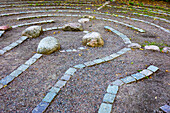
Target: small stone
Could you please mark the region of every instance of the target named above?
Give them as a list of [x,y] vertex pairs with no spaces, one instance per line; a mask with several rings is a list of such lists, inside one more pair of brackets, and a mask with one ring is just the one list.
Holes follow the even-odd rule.
[[33,26],[29,27],[22,32],[22,35],[25,36],[26,36],[30,38],[35,38],[39,36],[40,36],[40,35],[42,32],[42,27],[40,26]]
[[23,72],[20,70],[14,70],[10,75],[10,76],[17,77]]
[[65,73],[65,74],[72,75],[78,70],[74,68],[69,68]]
[[134,79],[136,78],[130,77],[132,76],[128,76],[120,80],[127,84],[130,83],[137,81]]
[[67,23],[69,24],[66,24],[61,28],[65,31],[83,31],[83,26],[79,23]]
[[154,45],[148,45],[150,46],[145,46],[146,51],[147,50],[160,51],[159,47]]
[[31,65],[37,61],[37,59],[31,58],[25,62],[25,64],[30,66]]
[[90,21],[89,18],[82,18],[77,21],[80,23],[86,23]]
[[83,64],[77,64],[79,65],[75,65],[74,68],[81,69],[85,67],[85,65]]
[[144,75],[140,73],[137,73],[130,76],[134,77],[137,81],[138,80],[145,78],[145,75]]
[[118,86],[114,85],[109,85],[107,89],[107,93],[110,93],[116,95],[118,91]]
[[98,113],[111,113],[112,109],[112,104],[110,104],[102,103],[100,106]]
[[120,86],[124,84],[121,80],[117,79],[117,80],[111,83],[111,85],[113,85]]
[[138,49],[141,48],[141,45],[137,43],[131,43],[131,44],[127,46],[130,48]]
[[92,61],[87,61],[89,62],[85,62],[84,65],[88,67],[95,65],[96,63]]
[[107,93],[106,93],[103,99],[103,102],[108,103],[113,103],[116,96],[116,95],[111,94]]
[[69,75],[65,75],[61,77],[61,80],[67,81],[72,77]]
[[41,101],[43,102],[41,102],[36,106],[37,107],[33,109],[32,113],[44,113],[47,108],[49,105],[49,103],[45,102]]
[[147,68],[147,69],[153,72],[157,72],[155,71],[159,70],[159,68],[155,66],[151,65]]
[[65,86],[67,82],[68,81],[64,81],[60,80],[55,84],[55,87],[61,88]]
[[60,90],[60,88],[52,87],[49,91],[57,94]]
[[24,71],[29,68],[29,65],[22,64],[21,66],[16,69],[19,70]]
[[151,76],[149,75],[153,74],[153,72],[149,70],[145,69],[144,70],[140,72],[142,74],[146,76]]
[[13,81],[13,79],[16,77],[10,76],[9,75],[4,78],[0,80],[0,84],[6,85]]
[[170,113],[170,106],[168,105],[163,105],[165,106],[161,106],[160,109],[166,113]]

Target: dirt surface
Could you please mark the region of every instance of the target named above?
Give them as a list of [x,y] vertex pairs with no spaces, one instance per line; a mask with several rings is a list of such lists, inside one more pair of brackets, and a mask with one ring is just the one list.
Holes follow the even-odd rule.
[[[84,68],[84,69],[76,71],[75,75],[68,82],[64,88],[62,88],[58,95],[47,109],[45,113],[97,113],[107,88],[110,83],[117,79],[125,77],[138,72],[138,70],[146,69],[150,64],[159,67],[159,71],[150,77],[137,82],[121,86],[114,102],[112,112],[115,113],[153,113],[161,112],[158,108],[166,104],[170,105],[169,87],[170,73],[170,53],[164,53],[156,51],[133,49],[131,51],[111,61],[98,65]],[[61,53],[57,51],[49,55],[45,55],[37,61],[18,77],[7,86],[0,90],[0,112],[5,113],[15,112],[20,113],[30,113],[42,100],[49,90],[63,75],[67,69],[77,64],[84,63],[84,62],[107,56],[118,51],[126,46],[121,38],[115,34],[104,30],[104,26],[109,26],[124,34],[134,42],[142,45],[146,45],[149,43],[155,43],[161,47],[170,46],[170,40],[169,38],[170,34],[153,26],[144,23],[116,17],[103,15],[89,14],[98,17],[110,18],[115,20],[133,25],[146,31],[146,33],[140,33],[132,29],[116,23],[94,19],[87,23],[83,24],[84,30],[89,31],[95,31],[101,33],[105,43],[103,47],[97,47],[93,48],[89,47],[85,50],[67,53]],[[11,50],[0,57],[0,80],[7,76],[18,67],[34,55],[40,40],[47,36],[53,36],[57,38],[61,45],[61,50],[74,49],[78,49],[78,47],[83,47],[82,42],[82,37],[86,34],[82,32],[65,32],[61,30],[46,31],[37,38],[32,39],[28,39],[24,42]],[[31,14],[25,14],[0,17],[0,25],[15,25],[29,22],[33,22],[52,19],[55,20],[55,23],[41,24],[42,28],[58,27],[70,22],[76,22],[80,17],[52,17],[38,18],[16,21],[16,17],[30,16],[44,14],[50,14],[48,13],[35,13]],[[29,26],[25,26],[6,31],[5,33],[0,39],[0,49],[4,48],[21,37],[21,32]],[[132,17],[151,22],[170,30],[170,24],[160,20],[154,20],[146,17],[130,15]],[[112,8],[105,8],[100,11],[103,12],[114,13],[119,14]],[[97,9],[97,7],[92,7],[78,6],[82,8],[82,10],[88,10],[93,11]],[[12,11],[0,12],[1,13],[21,12],[19,11]],[[129,15],[123,13],[120,15],[129,16]],[[112,3],[112,5],[122,5],[120,4]],[[58,14],[57,13],[49,13],[51,14]],[[65,14],[71,14],[70,12]],[[81,14],[85,16],[85,13]]]

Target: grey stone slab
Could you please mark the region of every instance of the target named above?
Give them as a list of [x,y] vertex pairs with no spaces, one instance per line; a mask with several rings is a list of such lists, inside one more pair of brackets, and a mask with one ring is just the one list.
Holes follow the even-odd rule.
[[14,70],[10,75],[10,76],[17,77],[23,72],[20,70]]
[[107,57],[103,57],[102,60],[106,61],[106,62],[114,59],[114,58],[110,56],[105,56]]
[[116,95],[118,91],[118,86],[114,85],[109,85],[107,89],[107,93],[110,93]]
[[60,89],[61,88],[52,87],[49,91],[57,94],[58,92],[59,94]]
[[16,69],[19,70],[24,71],[29,68],[29,65],[22,64],[21,66]]
[[53,27],[50,29],[56,30],[59,28],[57,27]]
[[20,44],[24,41],[22,40],[20,40],[20,39],[16,41],[16,43]]
[[46,96],[44,97],[42,101],[44,102],[48,102],[49,103],[54,99],[57,94],[53,92],[48,92]]
[[13,81],[13,79],[16,77],[10,76],[9,75],[4,78],[0,80],[0,84],[6,85]]
[[130,77],[132,76],[128,76],[120,80],[127,84],[130,83],[137,81],[134,79],[136,78]]
[[96,63],[92,61],[87,61],[89,62],[85,62],[84,65],[88,67],[93,66],[96,64]]
[[7,46],[3,48],[3,51],[8,51],[12,49],[14,47],[8,46]]
[[86,49],[86,47],[80,47],[77,49],[82,50]]
[[41,102],[33,109],[32,113],[44,113],[47,108],[49,105],[49,103],[45,102],[41,101],[43,102]]
[[31,58],[25,62],[25,64],[30,66],[31,65],[37,61],[37,59]]
[[33,56],[31,57],[34,59],[38,59],[42,57],[42,54],[39,54],[37,53]]
[[75,65],[74,68],[80,69],[85,68],[85,65],[83,64],[77,64],[79,65]]
[[145,75],[144,75],[140,73],[137,73],[130,76],[134,77],[137,81],[138,80],[145,78]]
[[67,81],[65,81],[59,80],[55,85],[55,87],[60,88],[64,87],[66,85]]
[[120,56],[119,54],[115,53],[111,54],[110,56],[114,59]]
[[46,28],[46,31],[54,30],[53,29],[49,28]]
[[165,106],[161,106],[160,109],[166,113],[170,113],[170,106],[168,105],[163,105]]
[[61,80],[67,81],[72,77],[69,75],[65,75],[61,77]]
[[121,80],[118,79],[113,82],[110,84],[113,85],[120,86],[124,84]]
[[29,37],[25,36],[23,36],[19,39],[23,41],[27,39]]
[[14,48],[14,47],[18,46],[18,43],[14,42],[9,45],[9,46]]
[[66,50],[66,52],[73,52],[71,51],[73,50],[70,49]]
[[125,53],[126,53],[126,52],[131,50],[131,48],[124,48],[122,49],[116,53],[121,55]]
[[0,83],[0,89],[4,88],[3,87],[2,83],[1,85]]
[[102,103],[100,106],[98,113],[111,113],[112,109],[112,104],[110,104]]
[[100,64],[106,61],[102,59],[96,59],[92,61],[96,63],[96,64]]
[[0,50],[0,55],[2,55],[6,52],[4,50]]
[[140,73],[146,76],[151,76],[149,75],[153,74],[153,72],[149,70],[145,69],[140,72]]
[[147,69],[153,72],[157,72],[155,71],[159,70],[159,68],[155,66],[151,65],[147,68]]
[[69,68],[65,73],[65,74],[72,75],[78,70],[74,68]]
[[110,94],[111,93],[107,93],[104,95],[103,102],[108,103],[113,103],[115,99],[116,95]]

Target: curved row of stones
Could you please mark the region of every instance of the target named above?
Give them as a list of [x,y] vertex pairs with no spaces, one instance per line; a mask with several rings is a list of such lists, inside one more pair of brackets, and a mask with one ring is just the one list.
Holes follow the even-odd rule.
[[[142,22],[148,24],[152,26],[154,26],[166,32],[170,33],[170,31],[160,26],[150,22],[143,20],[135,18],[125,17],[127,16],[113,14],[105,13],[90,11],[73,10],[68,10],[70,11],[66,10],[56,10],[58,11],[54,10],[50,10],[48,11],[44,10],[41,10],[37,11],[33,11],[21,12],[13,13],[5,14],[1,14],[0,16],[5,15],[11,15],[27,13],[43,12],[60,12],[58,13],[63,12],[61,13],[66,12],[71,12],[82,13],[86,13],[99,14],[112,16],[121,18],[125,18],[130,20]],[[122,23],[124,22],[119,22],[116,20],[108,19],[104,19],[102,20],[106,20],[121,24],[126,25],[127,27],[131,27],[131,28],[135,29],[137,28],[127,24]],[[145,31],[141,29],[136,29],[141,32],[145,32]],[[62,14],[62,15],[67,16],[69,15]],[[46,15],[49,16],[54,16],[52,15]],[[31,18],[34,16],[29,17]],[[39,16],[42,17],[44,16]],[[100,17],[99,19],[101,19]],[[60,15],[61,17],[61,14]]]
[[150,76],[151,75],[157,71],[158,71],[159,68],[155,66],[151,65],[146,69],[145,69],[138,73],[133,74],[124,78],[118,79],[112,82],[111,83],[107,88],[106,92],[108,92],[104,95],[103,99],[103,103],[100,106],[98,113],[111,113],[112,111],[112,104],[113,104],[119,89],[120,89],[120,86],[131,83],[135,82]]

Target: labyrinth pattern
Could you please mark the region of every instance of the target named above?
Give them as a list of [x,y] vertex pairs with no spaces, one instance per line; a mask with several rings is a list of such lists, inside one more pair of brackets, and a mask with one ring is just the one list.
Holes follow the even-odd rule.
[[[0,2],[0,63],[0,112],[5,113],[14,112],[31,113],[101,113],[146,112],[155,112],[161,106],[168,103],[168,92],[166,80],[169,78],[170,62],[170,23],[169,19],[170,14],[168,9],[159,9],[147,8],[147,6],[140,7],[123,5],[103,0],[97,2],[92,0],[64,1],[20,1],[14,0],[9,2],[5,1]],[[61,49],[49,55],[40,54],[36,52],[39,43],[43,37],[52,36],[59,40],[61,45]],[[104,46],[100,47],[90,47],[82,44],[82,40],[83,36],[91,32],[100,32],[104,41]],[[36,25],[41,26],[43,32],[38,38],[30,38],[27,36],[22,36],[22,31],[29,27]],[[65,24],[78,22],[82,18],[89,18],[90,21],[82,23],[84,31],[63,31],[62,29]],[[156,101],[152,101],[151,105],[143,96],[149,94],[155,96]],[[1,26],[10,26],[10,30],[3,30]],[[150,87],[156,87],[151,92]],[[127,95],[130,91],[134,95]],[[158,93],[157,95],[152,94],[154,91]],[[142,90],[149,88],[146,92]],[[141,104],[140,108],[137,103]],[[137,98],[132,96],[139,96]],[[159,94],[163,92],[165,94]],[[154,82],[159,81],[159,83]]]

